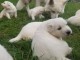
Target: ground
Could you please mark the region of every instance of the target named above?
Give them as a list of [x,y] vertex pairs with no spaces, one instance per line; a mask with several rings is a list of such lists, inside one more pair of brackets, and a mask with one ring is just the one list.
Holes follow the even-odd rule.
[[[5,17],[1,19],[0,20],[0,44],[4,45],[5,47],[13,57],[14,59],[15,60],[33,60],[31,48],[31,41],[26,42],[25,40],[20,41],[16,43],[10,44],[12,43],[7,42],[10,41],[8,40],[16,36],[20,31],[23,26],[28,23],[32,21],[31,18],[29,18],[25,9],[25,7],[22,11],[18,11],[18,18],[11,17],[13,18],[10,20]],[[73,35],[72,35],[68,37],[64,38],[67,42],[73,49],[72,54],[69,56],[67,56],[73,60],[80,60],[80,27],[75,27],[77,26],[70,25],[70,27],[71,27],[73,31]],[[59,15],[62,17],[66,19],[70,17],[71,15],[72,17],[79,8],[80,10],[80,3],[79,2],[77,3],[69,2],[69,4],[68,2],[66,6],[65,13],[63,15]],[[44,14],[46,18],[45,19],[41,19],[37,18],[36,21],[43,21],[50,18],[50,16],[47,12],[47,14],[44,13]],[[34,4],[33,2],[35,1],[32,1],[32,3],[30,5],[31,8],[34,7],[35,2]],[[15,0],[9,0],[14,3],[15,6],[17,2],[16,0]],[[3,9],[0,4],[0,11]],[[5,0],[0,0],[0,3],[4,1]]]

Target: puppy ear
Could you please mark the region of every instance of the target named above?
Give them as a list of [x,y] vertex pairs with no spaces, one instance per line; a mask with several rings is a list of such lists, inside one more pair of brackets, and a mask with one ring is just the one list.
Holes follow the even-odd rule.
[[53,2],[55,1],[51,0],[49,1],[49,5],[53,5],[55,3]]

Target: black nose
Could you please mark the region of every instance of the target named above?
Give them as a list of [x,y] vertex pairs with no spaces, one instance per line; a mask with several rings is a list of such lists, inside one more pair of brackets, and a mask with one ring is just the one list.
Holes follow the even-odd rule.
[[69,31],[66,32],[68,36],[69,35],[72,33]]

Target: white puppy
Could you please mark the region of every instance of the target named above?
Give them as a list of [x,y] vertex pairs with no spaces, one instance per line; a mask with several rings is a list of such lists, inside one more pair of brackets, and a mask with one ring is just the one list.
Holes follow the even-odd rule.
[[[48,10],[51,14],[51,18],[55,18],[59,16],[58,15],[61,13],[64,13],[65,6],[68,1],[69,0],[36,0],[36,6],[40,6],[42,2],[43,2],[47,12]],[[19,0],[16,6],[18,10],[24,9],[22,8],[26,6],[26,3],[28,6],[29,1],[30,0]],[[23,2],[24,1],[26,2]],[[28,2],[28,3],[27,3],[27,2]]]
[[29,6],[27,6],[27,11],[30,18],[31,16],[32,20],[35,20],[35,17],[38,16],[40,17],[38,18],[43,18],[45,17],[41,14],[45,11],[45,8],[41,6],[36,7],[32,9],[29,8]]
[[14,4],[8,1],[4,1],[1,5],[2,5],[4,9],[2,10],[0,14],[0,18],[3,18],[1,17],[5,16],[9,19],[11,19],[10,15],[11,16],[15,16],[13,17],[17,18],[17,10],[15,6],[13,5]]
[[37,56],[39,59],[40,60],[71,60],[66,57],[66,56],[71,53],[72,49],[73,48],[69,47],[67,43],[65,43],[67,42],[63,40],[62,37],[70,35],[72,32],[71,28],[68,26],[66,21],[62,18],[58,18],[54,19],[51,19],[47,21],[44,21],[38,28],[34,35],[32,42],[32,46],[33,56]]
[[16,42],[22,39],[26,39],[26,40],[34,38],[33,37],[35,32],[42,22],[33,22],[29,23],[23,27],[19,34],[17,34],[19,35],[14,38],[10,40],[8,41],[12,43],[15,42]]
[[12,56],[8,53],[6,49],[1,45],[0,46],[0,60],[13,60]]
[[67,19],[68,23],[72,24],[76,26],[80,26],[80,10],[78,10],[75,15]]
[[42,1],[43,2],[45,3],[44,7],[45,5],[45,10],[48,11],[52,12],[51,13],[51,18],[55,18],[58,17],[59,14],[64,13],[65,6],[68,1],[69,0],[36,0],[36,6],[40,6]]

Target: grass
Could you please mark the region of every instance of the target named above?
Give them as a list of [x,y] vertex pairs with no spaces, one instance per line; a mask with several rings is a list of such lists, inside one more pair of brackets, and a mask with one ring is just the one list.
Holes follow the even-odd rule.
[[[8,40],[16,36],[20,31],[23,26],[28,23],[32,21],[31,18],[29,18],[25,9],[24,9],[20,11],[18,11],[18,18],[16,19],[17,18],[13,18],[10,20],[5,17],[1,19],[0,20],[0,44],[4,45],[5,47],[13,57],[14,59],[15,60],[33,60],[31,48],[31,41],[26,42],[25,39],[23,42],[23,40],[16,43],[10,44],[12,43],[7,42],[10,41]],[[72,25],[69,26],[71,27],[73,31],[73,35],[70,36],[64,39],[68,42],[68,43],[73,49],[72,54],[68,57],[71,58],[73,60],[80,60],[80,28]],[[65,13],[61,15],[60,16],[64,18],[69,18],[69,17],[74,15],[77,10],[80,9],[80,3],[71,3],[71,2],[67,4],[65,9]],[[42,21],[50,18],[50,15],[46,14],[44,14],[46,18],[44,19],[38,19],[37,17],[36,21]],[[13,2],[15,5],[17,1],[15,0],[9,0],[12,2]],[[30,8],[34,7],[34,3],[31,3],[30,7],[32,7]],[[3,9],[0,5],[0,11]],[[5,0],[0,0],[0,3],[4,1]]]

